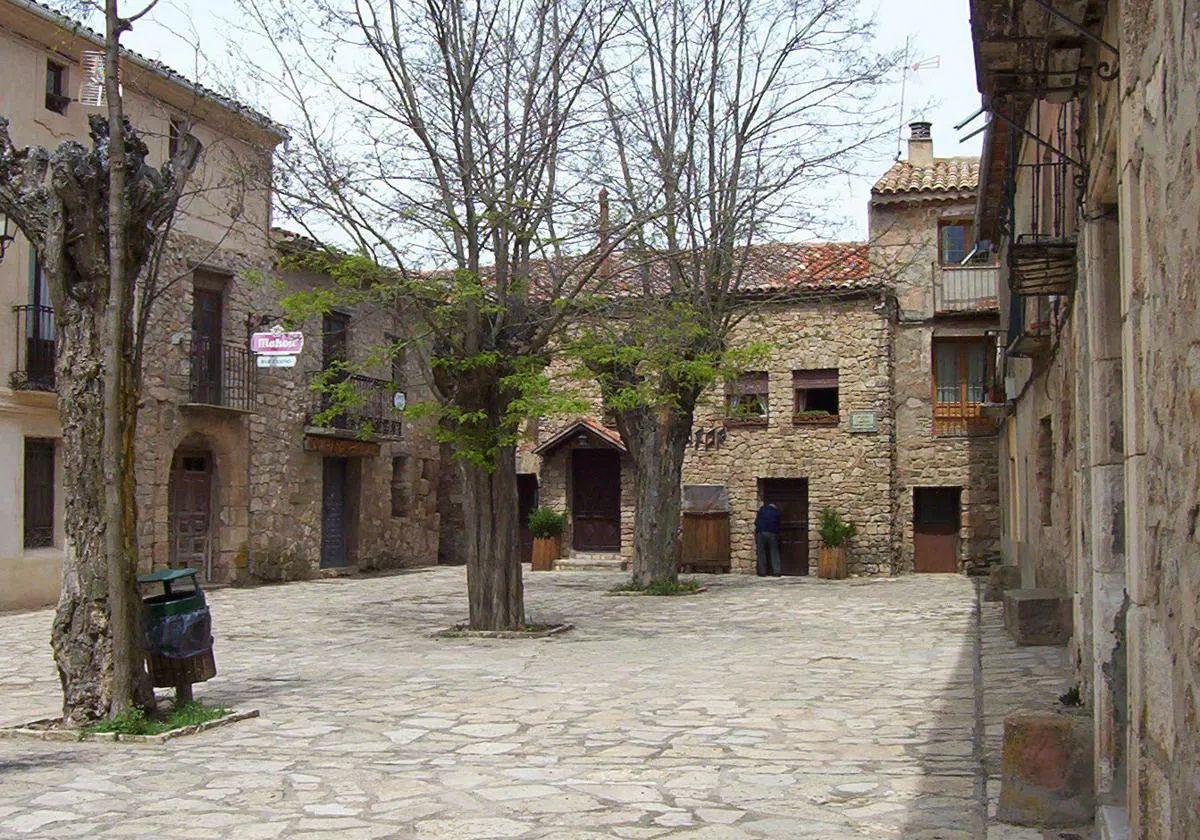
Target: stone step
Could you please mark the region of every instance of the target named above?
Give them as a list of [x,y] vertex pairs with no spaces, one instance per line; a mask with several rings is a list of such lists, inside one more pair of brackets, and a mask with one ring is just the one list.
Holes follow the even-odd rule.
[[566,558],[556,559],[554,566],[555,570],[560,571],[622,571],[627,569],[627,562],[619,554],[605,553],[578,553]]

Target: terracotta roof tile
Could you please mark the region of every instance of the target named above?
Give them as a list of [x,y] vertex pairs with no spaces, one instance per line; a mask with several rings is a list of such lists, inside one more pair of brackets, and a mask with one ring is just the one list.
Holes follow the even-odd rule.
[[931,167],[916,167],[905,161],[897,161],[872,187],[872,194],[887,195],[910,193],[951,192],[975,190],[979,180],[979,157],[954,157],[949,158],[935,158]]

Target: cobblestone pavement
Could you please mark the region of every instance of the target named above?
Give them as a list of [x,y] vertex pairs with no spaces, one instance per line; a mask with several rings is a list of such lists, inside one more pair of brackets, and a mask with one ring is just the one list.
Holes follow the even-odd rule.
[[[706,578],[711,591],[696,597],[661,599],[604,597],[620,577],[605,573],[527,573],[527,607],[532,620],[571,620],[577,629],[559,638],[515,641],[431,639],[425,635],[466,617],[462,568],[441,568],[373,578],[339,579],[211,593],[220,676],[196,690],[209,703],[260,708],[263,717],[160,746],[0,740],[0,836],[204,838],[208,837],[635,838],[664,836],[699,838],[1041,838],[1043,833],[984,826],[1001,723],[1006,709],[1051,698],[1063,690],[1062,648],[1016,649],[1005,639],[995,605],[977,606],[973,582],[941,575],[835,582],[731,576]],[[47,643],[52,612],[0,615],[0,722],[15,723],[51,714],[60,701]]]

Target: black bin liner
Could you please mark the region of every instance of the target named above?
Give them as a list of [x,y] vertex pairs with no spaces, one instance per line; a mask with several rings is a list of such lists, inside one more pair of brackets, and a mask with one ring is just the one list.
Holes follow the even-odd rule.
[[182,659],[205,653],[213,648],[213,638],[211,632],[211,615],[208,606],[192,611],[147,619],[144,631],[146,647],[150,652],[173,659]]

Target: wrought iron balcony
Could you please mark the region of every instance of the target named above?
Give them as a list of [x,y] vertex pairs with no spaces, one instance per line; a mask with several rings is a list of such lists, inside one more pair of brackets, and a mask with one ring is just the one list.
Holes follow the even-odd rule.
[[325,387],[315,391],[306,421],[309,426],[347,431],[369,436],[400,437],[402,433],[402,411],[404,403],[404,391],[396,384],[388,381],[355,374],[345,375],[341,380],[332,380],[328,373],[313,375],[308,383],[313,388],[319,375]]
[[16,366],[10,376],[10,386],[15,390],[55,391],[55,322],[53,308],[44,306],[22,305],[12,307],[17,322],[16,337]]
[[960,312],[985,312],[997,309],[997,285],[999,281],[999,268],[995,265],[948,266],[934,263],[935,311],[939,313]]
[[191,404],[249,412],[254,410],[256,397],[255,361],[245,346],[215,341],[205,336],[193,335],[190,350],[190,370],[189,393]]

